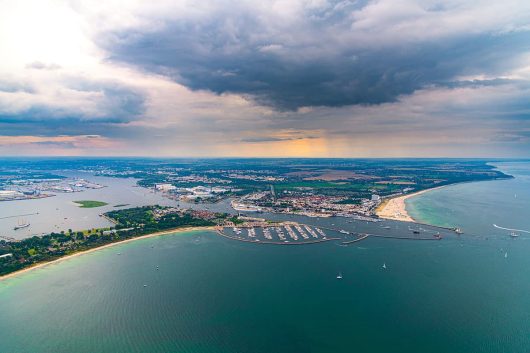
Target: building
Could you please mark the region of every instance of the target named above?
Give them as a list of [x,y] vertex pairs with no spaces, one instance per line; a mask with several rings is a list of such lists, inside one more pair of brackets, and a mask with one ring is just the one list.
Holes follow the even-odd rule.
[[373,194],[372,193],[371,200],[372,201],[380,201],[381,197],[379,195]]
[[173,190],[177,189],[176,188],[174,185],[167,183],[163,183],[165,184],[155,184],[155,189],[159,191],[166,192]]

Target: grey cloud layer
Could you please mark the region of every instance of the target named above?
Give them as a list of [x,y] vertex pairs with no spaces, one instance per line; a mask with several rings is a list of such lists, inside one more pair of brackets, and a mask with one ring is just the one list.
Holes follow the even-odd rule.
[[[0,97],[3,101],[16,100],[19,93],[28,103],[15,107],[3,107],[0,103],[0,123],[17,125],[23,132],[28,133],[23,126],[32,125],[45,131],[51,129],[72,129],[83,130],[83,125],[107,123],[123,123],[138,119],[145,110],[145,94],[137,89],[114,82],[89,80],[85,78],[68,76],[60,79],[61,88],[68,93],[63,93],[62,102],[56,96],[51,99],[42,98],[44,88],[30,82],[24,83],[16,82],[0,81],[0,93],[12,94]],[[78,102],[82,103],[81,108]],[[87,108],[83,111],[83,106]]]
[[467,0],[392,0],[362,1],[288,0],[239,1],[227,0],[167,0],[123,3],[117,0],[109,0],[97,7],[92,1],[70,0],[85,22],[87,39],[97,49],[86,53],[79,65],[61,61],[59,57],[28,57],[20,62],[17,73],[5,68],[0,79],[0,135],[22,137],[29,134],[46,139],[33,139],[37,153],[46,147],[79,149],[79,140],[50,138],[56,136],[80,136],[84,146],[117,142],[116,149],[108,152],[118,154],[217,155],[244,152],[245,148],[302,144],[304,140],[332,156],[387,155],[394,152],[403,155],[460,155],[496,155],[500,147],[506,156],[513,151],[526,156],[530,150],[530,54],[530,6],[520,1]]
[[[394,101],[400,96],[430,85],[449,85],[459,76],[480,75],[485,74],[495,77],[506,73],[521,64],[521,55],[530,50],[530,37],[527,31],[506,31],[478,28],[470,32],[453,33],[442,38],[434,34],[431,39],[427,33],[417,33],[421,38],[413,40],[407,37],[414,29],[402,32],[404,37],[391,41],[382,41],[378,34],[365,29],[357,29],[356,25],[368,19],[360,17],[364,10],[359,4],[335,1],[316,8],[309,7],[302,10],[299,17],[285,20],[273,18],[273,14],[261,12],[247,3],[225,2],[203,17],[179,17],[172,20],[170,14],[156,30],[109,33],[99,38],[99,43],[108,50],[111,60],[130,63],[150,71],[172,76],[177,81],[193,89],[204,89],[219,93],[230,92],[249,96],[261,104],[272,106],[280,110],[293,110],[306,106],[327,106],[334,107],[359,104],[377,104]],[[426,5],[421,13],[412,12],[410,16],[427,17],[433,14],[444,17],[444,7]],[[377,28],[378,32],[391,31],[394,25],[398,31],[405,22],[400,16],[389,18],[387,28]],[[426,28],[435,34],[439,28]],[[417,31],[426,30],[419,25]]]

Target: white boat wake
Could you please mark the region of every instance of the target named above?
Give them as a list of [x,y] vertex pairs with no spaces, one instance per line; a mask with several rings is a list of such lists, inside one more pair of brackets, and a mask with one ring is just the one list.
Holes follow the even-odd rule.
[[530,235],[530,231],[517,229],[514,229],[501,227],[495,224],[492,225],[496,228],[510,231],[519,232],[529,233]]

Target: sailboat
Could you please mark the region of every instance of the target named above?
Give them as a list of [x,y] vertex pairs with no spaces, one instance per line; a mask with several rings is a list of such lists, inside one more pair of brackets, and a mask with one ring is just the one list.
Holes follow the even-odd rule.
[[15,231],[21,229],[26,228],[30,226],[30,223],[26,221],[22,220],[19,220],[17,224],[14,228]]
[[335,277],[338,279],[342,279],[343,277],[341,272],[339,272],[339,274]]
[[508,253],[506,251],[504,257],[507,258],[508,257]]
[[385,262],[382,266],[383,270],[384,269],[388,268],[386,266],[386,264]]

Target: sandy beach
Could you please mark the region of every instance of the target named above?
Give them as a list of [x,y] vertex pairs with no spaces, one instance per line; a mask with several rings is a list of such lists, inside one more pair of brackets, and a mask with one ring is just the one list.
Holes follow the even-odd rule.
[[415,196],[434,190],[439,189],[445,186],[440,186],[438,187],[432,188],[419,191],[414,193],[396,197],[388,200],[385,200],[381,206],[377,209],[376,213],[379,217],[387,219],[403,221],[408,222],[417,222],[406,212],[406,205],[405,201],[409,198]]
[[215,230],[215,227],[211,226],[207,227],[191,227],[179,228],[148,234],[141,236],[120,241],[108,244],[98,247],[75,253],[52,261],[35,264],[35,265],[24,269],[1,276],[0,277],[0,281],[5,280],[36,269],[42,268],[46,266],[58,263],[72,258],[90,253],[111,247],[122,244],[132,242],[137,240],[149,238],[171,234],[178,233],[193,231],[198,230]]

